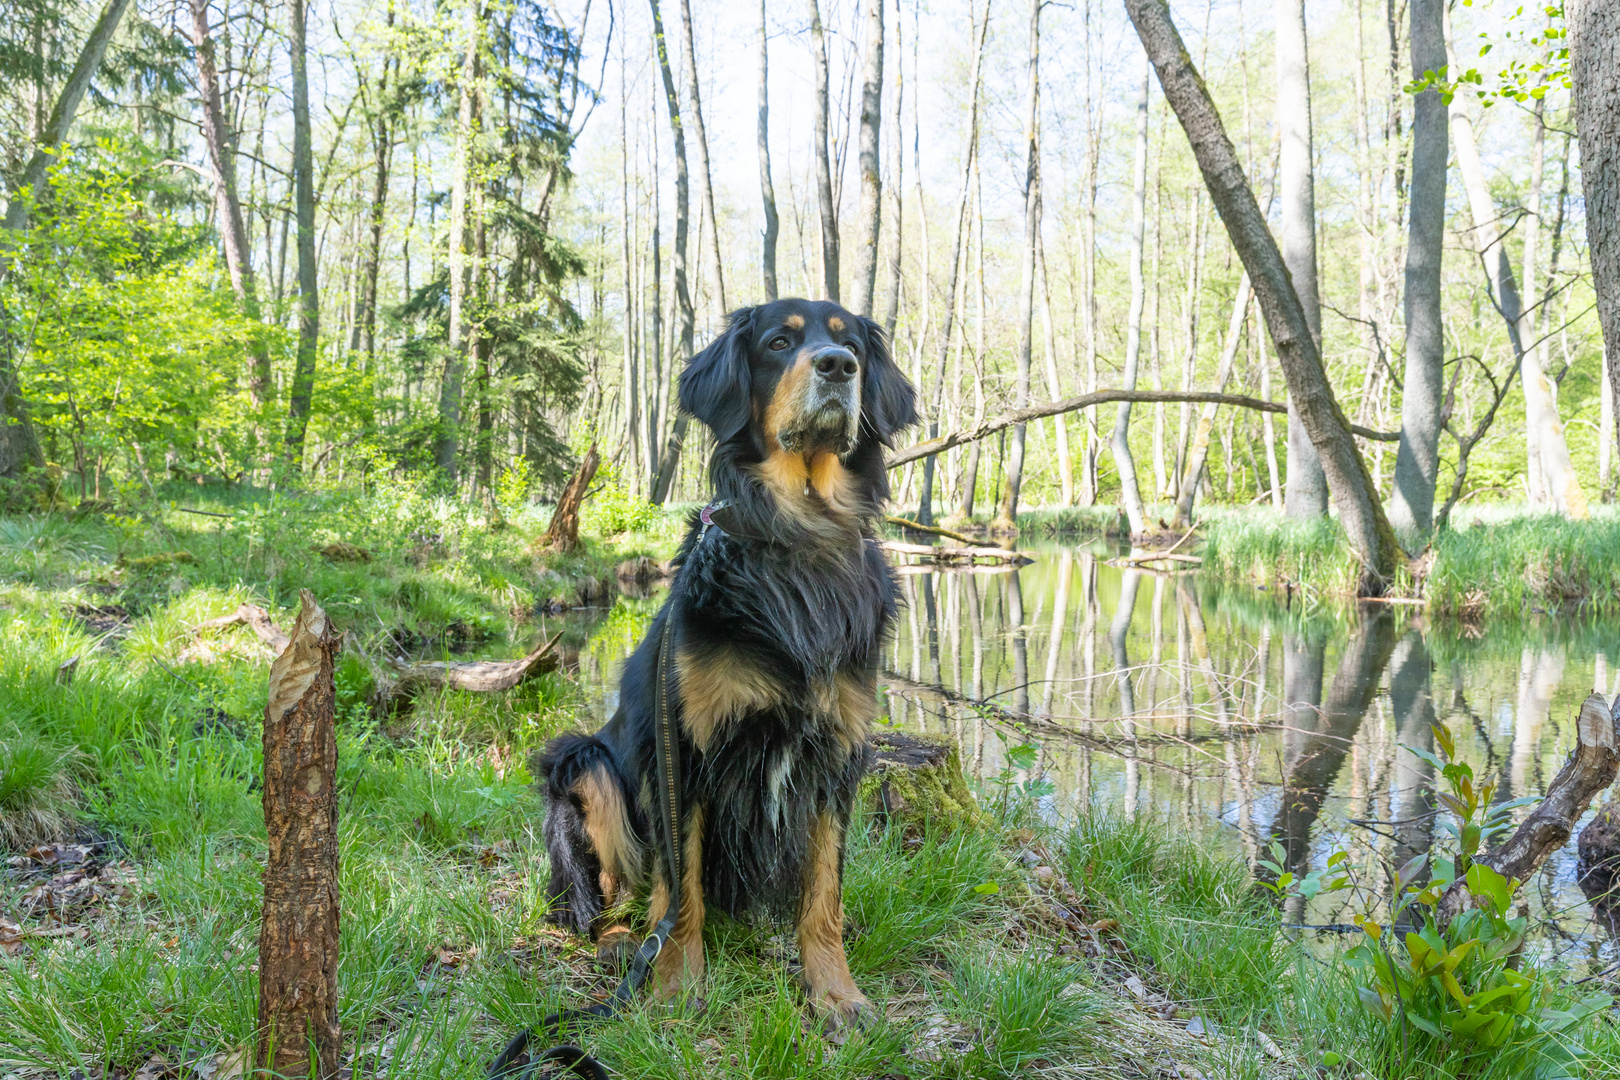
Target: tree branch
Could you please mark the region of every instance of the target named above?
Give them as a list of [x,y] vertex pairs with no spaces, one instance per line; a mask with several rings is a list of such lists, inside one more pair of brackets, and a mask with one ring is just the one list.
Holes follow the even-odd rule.
[[[1248,396],[1208,392],[1102,390],[1065,399],[1035,405],[986,420],[970,428],[961,429],[893,452],[886,457],[886,467],[891,469],[982,438],[1019,423],[1074,411],[1095,405],[1119,402],[1216,403],[1280,414],[1288,412],[1286,405]],[[1399,433],[1378,431],[1353,424],[1349,427],[1353,434],[1369,440],[1399,442]]]

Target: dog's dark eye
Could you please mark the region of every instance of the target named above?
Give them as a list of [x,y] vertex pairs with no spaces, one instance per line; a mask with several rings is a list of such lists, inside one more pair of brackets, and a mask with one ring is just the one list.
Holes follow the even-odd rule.
[[860,354],[860,347],[858,343],[854,341],[849,341],[844,345],[851,353],[858,357]]
[[767,343],[767,348],[773,351],[781,351],[787,349],[791,344],[788,338],[779,334]]

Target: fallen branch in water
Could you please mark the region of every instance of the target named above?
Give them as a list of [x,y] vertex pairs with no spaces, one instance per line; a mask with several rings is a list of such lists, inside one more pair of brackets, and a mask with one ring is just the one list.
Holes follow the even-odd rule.
[[890,524],[913,530],[941,536],[977,547],[993,548],[995,545],[964,534],[933,525],[927,525],[894,515],[885,515],[885,521]]
[[954,548],[883,540],[879,545],[882,550],[893,554],[912,555],[930,558],[941,565],[970,564],[978,560],[985,560],[998,563],[1020,564],[1034,562],[1029,556],[1003,548],[989,547]]
[[[1577,725],[1578,743],[1573,753],[1549,786],[1546,795],[1508,840],[1477,860],[1510,880],[1527,881],[1549,855],[1563,847],[1593,798],[1612,784],[1620,770],[1620,696],[1611,711],[1602,693],[1592,693],[1582,705]],[[1463,882],[1455,882],[1447,890],[1437,905],[1436,916],[1443,925],[1463,910],[1469,895]]]

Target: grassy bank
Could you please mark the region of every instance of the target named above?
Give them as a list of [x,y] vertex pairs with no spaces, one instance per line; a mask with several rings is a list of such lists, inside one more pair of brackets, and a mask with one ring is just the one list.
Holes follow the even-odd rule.
[[[195,624],[254,598],[284,618],[301,585],[315,589],[339,626],[370,642],[415,634],[419,651],[447,650],[458,632],[527,644],[551,589],[589,580],[632,552],[661,552],[678,524],[660,518],[562,563],[530,555],[527,538],[543,524],[510,512],[502,529],[413,492],[314,499],[201,501],[147,516],[0,519],[0,816],[14,860],[0,878],[0,1078],[58,1077],[231,1080],[254,1027],[258,878],[266,847],[257,782],[268,651],[243,626],[196,635]],[[710,920],[704,1000],[673,1009],[638,1002],[625,1018],[585,1035],[587,1045],[629,1077],[1086,1077],[1505,1076],[1515,1073],[1400,1034],[1362,1009],[1338,939],[1297,943],[1242,862],[1211,856],[1158,820],[1125,821],[1098,810],[1066,823],[1044,820],[999,776],[984,804],[1000,812],[980,829],[951,835],[856,829],[846,859],[847,942],[856,977],[885,1015],[874,1029],[838,1045],[809,1029],[782,928]],[[616,982],[586,947],[545,924],[540,807],[524,762],[550,734],[579,722],[590,685],[564,670],[495,696],[446,691],[383,723],[365,708],[363,670],[345,662],[338,673],[343,942],[340,1007],[348,1062],[356,1076],[475,1078],[512,1031]],[[615,657],[646,628],[648,602],[597,595],[592,611],[564,622],[583,656]],[[1611,1027],[1588,1019],[1575,1034],[1586,1050],[1576,1075],[1612,1075],[1620,1060]],[[371,562],[337,561],[309,549],[341,543],[366,550]],[[18,849],[44,839],[69,842],[28,857]],[[71,681],[58,668],[79,656]]]
[[[1552,514],[1529,515],[1496,508],[1456,514],[1455,526],[1437,535],[1429,551],[1400,573],[1394,593],[1423,598],[1429,612],[1472,619],[1552,613],[1610,617],[1620,613],[1620,511],[1599,507],[1589,521],[1573,522]],[[1211,506],[1203,512],[1200,549],[1206,574],[1219,579],[1276,588],[1290,585],[1309,596],[1349,596],[1354,592],[1358,568],[1336,520],[1297,524],[1268,509],[1233,510]]]

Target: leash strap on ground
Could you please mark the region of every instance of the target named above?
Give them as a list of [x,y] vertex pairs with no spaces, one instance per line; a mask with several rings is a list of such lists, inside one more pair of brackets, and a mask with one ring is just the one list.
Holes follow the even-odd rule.
[[[669,617],[666,613],[657,656],[658,691],[655,697],[655,750],[657,777],[663,802],[662,854],[670,875],[670,902],[664,915],[640,945],[628,971],[606,1002],[580,1009],[564,1009],[543,1019],[537,1031],[551,1037],[582,1025],[612,1018],[645,982],[679,918],[684,869],[680,827],[682,819],[678,737],[669,706],[670,695],[678,688]],[[589,1080],[609,1080],[610,1074],[600,1062],[573,1044],[558,1044],[536,1055],[529,1052],[537,1029],[525,1029],[517,1034],[494,1060],[487,1074],[488,1080],[534,1080],[571,1073]]]

